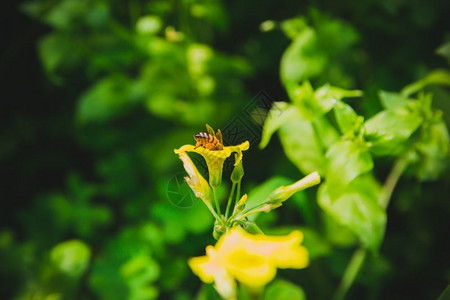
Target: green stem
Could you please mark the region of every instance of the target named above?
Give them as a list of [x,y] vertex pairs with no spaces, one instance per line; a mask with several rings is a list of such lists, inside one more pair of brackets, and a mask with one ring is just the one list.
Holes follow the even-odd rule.
[[207,207],[217,221],[219,223],[223,223],[223,221],[213,208],[209,203],[205,205],[207,206]]
[[262,207],[263,206],[269,202],[268,200],[264,201],[263,202],[256,205],[251,208],[247,209],[241,213],[244,215],[252,211]]
[[227,226],[230,226],[233,220],[239,213],[238,211],[234,211],[232,215],[231,215],[229,219],[227,219]]
[[[337,290],[334,295],[333,300],[343,300],[349,289],[353,283],[359,271],[363,264],[367,251],[365,248],[359,247],[355,252],[353,256],[346,269],[341,282]],[[390,202],[391,197],[400,177],[406,168],[408,164],[407,155],[401,157],[395,162],[393,167],[386,180],[381,194],[379,199],[379,203],[385,210]]]
[[244,210],[245,211],[241,212],[235,210],[232,215],[229,219],[229,220],[233,220],[238,214],[243,214],[238,218],[241,219],[242,219],[254,213],[258,212],[260,211],[255,211],[255,210],[260,208],[269,202],[269,200],[267,200],[263,202],[252,207],[252,208]]
[[249,211],[240,216],[239,216],[238,220],[241,220],[255,213],[262,212],[259,210],[252,210],[250,211]]
[[235,203],[236,202],[237,204],[240,199],[241,184],[241,180],[239,180],[237,184],[237,190]]
[[397,160],[394,165],[385,182],[383,190],[379,200],[380,205],[385,209],[386,209],[388,205],[395,187],[400,177],[406,168],[408,163],[406,158],[402,157]]
[[234,184],[233,182],[232,187],[229,198],[228,199],[227,206],[225,214],[225,218],[227,221],[229,213],[233,200],[234,191],[236,186],[235,182]]
[[334,295],[333,300],[343,300],[349,289],[353,283],[364,261],[367,251],[365,248],[358,248],[353,255],[345,271],[344,275],[340,284],[337,290]]
[[219,216],[221,216],[221,212],[220,207],[218,200],[216,196],[216,188],[212,188],[213,192],[213,196],[217,212]]

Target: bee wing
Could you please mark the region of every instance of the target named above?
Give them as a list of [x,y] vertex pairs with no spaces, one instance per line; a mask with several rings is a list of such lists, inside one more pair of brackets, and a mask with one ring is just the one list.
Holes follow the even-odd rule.
[[216,135],[216,136],[218,139],[221,145],[222,144],[223,146],[223,139],[222,134],[220,129],[218,129],[218,131]]
[[206,127],[207,131],[210,135],[215,136],[215,134],[213,128],[207,124],[206,123]]

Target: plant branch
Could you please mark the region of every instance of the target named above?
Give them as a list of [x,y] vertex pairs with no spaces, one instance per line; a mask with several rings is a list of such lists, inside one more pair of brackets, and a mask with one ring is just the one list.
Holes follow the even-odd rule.
[[388,205],[395,187],[397,184],[400,177],[406,168],[407,164],[407,159],[404,157],[400,157],[395,163],[385,182],[382,193],[379,200],[380,205],[385,209],[386,209]]
[[212,188],[213,192],[213,196],[217,212],[218,215],[221,216],[221,212],[220,207],[218,200],[216,196],[216,189],[214,188]]
[[232,186],[230,194],[228,199],[227,206],[225,214],[225,219],[228,219],[229,212],[233,201],[234,192],[236,185],[237,184],[233,183]]
[[368,249],[360,247],[354,253],[346,269],[343,277],[339,286],[334,295],[333,300],[343,300],[345,297],[349,289],[352,285],[355,279],[358,274],[366,256],[367,250]]
[[238,202],[240,198],[241,186],[241,180],[239,180],[237,184],[237,190],[235,203],[239,203]]

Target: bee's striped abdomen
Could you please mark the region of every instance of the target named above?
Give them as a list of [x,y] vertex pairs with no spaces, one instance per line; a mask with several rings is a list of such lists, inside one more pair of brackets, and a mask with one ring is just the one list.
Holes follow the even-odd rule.
[[209,134],[204,132],[201,132],[194,135],[195,138],[206,142],[210,142],[212,141],[214,137],[213,136]]

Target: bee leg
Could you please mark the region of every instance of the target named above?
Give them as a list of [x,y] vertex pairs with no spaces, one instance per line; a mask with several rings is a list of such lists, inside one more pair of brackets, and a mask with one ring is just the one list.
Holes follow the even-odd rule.
[[200,145],[201,147],[201,143],[199,142],[197,142],[194,148],[195,149],[199,147]]
[[215,145],[211,143],[209,143],[205,145],[205,148],[209,150],[213,150],[215,147]]

